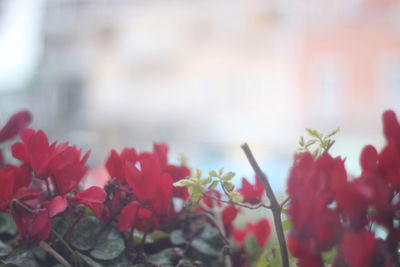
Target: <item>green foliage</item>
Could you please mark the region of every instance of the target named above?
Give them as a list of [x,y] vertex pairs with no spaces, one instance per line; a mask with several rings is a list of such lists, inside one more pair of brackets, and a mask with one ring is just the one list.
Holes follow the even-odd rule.
[[322,258],[324,263],[328,265],[332,263],[337,252],[337,248],[335,247],[330,250],[322,253]]
[[276,246],[271,249],[267,249],[263,251],[263,252],[259,257],[256,264],[256,267],[280,267],[281,265],[280,255],[278,246]]
[[111,260],[116,258],[125,250],[125,246],[124,241],[119,232],[113,227],[109,226],[103,231],[99,237],[93,250],[91,250],[90,255],[94,258],[100,260]]
[[15,223],[14,220],[10,214],[2,212],[0,212],[0,234],[6,234],[15,235],[17,232],[17,228]]
[[71,241],[72,246],[80,250],[85,251],[93,248],[96,244],[97,238],[101,231],[103,227],[103,223],[97,218],[93,216],[88,216],[79,221],[79,222],[74,228],[72,232]]
[[205,197],[205,191],[208,189],[215,189],[219,185],[222,189],[225,194],[231,202],[241,202],[241,196],[238,192],[234,190],[235,188],[234,184],[230,181],[234,178],[235,174],[234,172],[230,172],[224,173],[224,169],[222,167],[218,172],[214,170],[209,171],[208,177],[202,178],[202,174],[201,170],[197,169],[194,176],[187,179],[183,179],[179,181],[174,183],[174,186],[180,187],[187,186],[190,195],[190,199],[192,204],[197,204],[204,195]]
[[36,260],[32,250],[28,248],[22,248],[20,249],[15,249],[7,258],[4,262],[8,264],[12,264],[18,266],[37,267],[41,266],[40,265]]
[[298,151],[303,152],[308,152],[312,153],[314,157],[319,157],[323,152],[327,152],[332,146],[335,142],[332,138],[333,136],[339,132],[339,127],[328,134],[324,136],[323,134],[316,130],[312,129],[306,129],[307,132],[311,139],[306,141],[304,137],[302,135],[300,138]]

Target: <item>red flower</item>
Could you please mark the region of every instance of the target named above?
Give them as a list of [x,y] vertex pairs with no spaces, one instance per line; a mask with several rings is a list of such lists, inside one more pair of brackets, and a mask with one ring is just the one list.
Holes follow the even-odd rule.
[[106,199],[107,195],[105,191],[101,188],[96,186],[93,186],[81,192],[78,192],[73,198],[73,200],[76,200],[81,204],[85,205],[91,209],[95,215],[96,216],[100,218],[102,214],[103,208],[103,204]]
[[258,204],[262,201],[262,197],[264,193],[264,188],[262,183],[258,177],[255,177],[255,183],[256,184],[252,185],[244,178],[242,178],[242,188],[237,191],[242,194],[243,198],[243,202],[246,202],[253,205]]
[[264,247],[271,233],[271,230],[270,225],[267,219],[263,218],[264,219],[260,219],[257,223],[248,223],[245,228],[246,229],[235,229],[233,232],[232,236],[234,240],[241,244],[245,241],[246,236],[251,233],[252,234],[253,234],[257,241],[260,246],[260,247]]
[[89,151],[81,158],[81,150],[78,150],[75,146],[70,146],[66,143],[59,144],[55,143],[49,145],[47,137],[41,130],[36,132],[30,129],[25,129],[21,135],[23,142],[15,143],[12,147],[13,156],[29,165],[35,173],[39,179],[47,179],[49,176],[57,194],[63,195],[69,192],[76,187],[82,178],[86,171],[85,166],[84,166],[89,156]]
[[346,208],[353,207],[347,201],[351,196],[348,191],[343,191],[348,184],[343,160],[339,158],[332,158],[329,154],[325,153],[315,160],[310,153],[303,153],[295,156],[295,162],[290,173],[288,183],[288,192],[291,200],[289,210],[289,216],[293,227],[289,234],[289,249],[294,256],[299,258],[299,266],[322,266],[320,252],[330,250],[340,239],[343,229],[338,210],[327,208],[338,196],[344,200],[338,200],[338,206]]
[[56,196],[55,198],[48,203],[47,207],[49,214],[50,217],[53,217],[58,214],[62,212],[66,209],[68,204],[67,201],[67,197],[65,196]]
[[43,240],[45,240],[49,237],[51,230],[51,221],[50,216],[47,210],[43,208],[43,210],[38,211],[31,221],[29,222],[28,229],[29,236],[37,243]]
[[229,205],[225,207],[222,212],[222,220],[224,225],[228,225],[232,223],[235,219],[236,218],[239,211],[239,209],[234,205]]
[[355,233],[349,232],[345,234],[341,243],[340,248],[343,255],[346,261],[349,265],[349,267],[360,267],[369,266],[371,261],[376,253],[376,249],[377,243],[372,233],[365,230]]
[[[202,200],[207,207],[211,209],[213,209],[216,204],[219,208],[221,206],[221,202],[219,201],[218,201],[221,197],[221,193],[219,191],[215,190],[208,190],[204,193],[207,195],[213,197],[213,198],[207,197],[203,197]],[[212,199],[214,198],[219,199],[218,200]]]
[[133,148],[126,148],[121,152],[120,156],[115,150],[112,150],[106,162],[106,167],[111,177],[112,178],[116,178],[121,181],[125,181],[125,174],[124,169],[126,162],[129,162],[134,164],[138,161],[138,156],[135,149]]
[[19,134],[21,130],[28,126],[32,119],[32,117],[29,111],[24,110],[19,112],[18,112],[11,116],[7,123],[6,123],[0,131],[0,143],[5,142],[15,137]]
[[[31,115],[28,111],[24,110],[19,112],[18,112],[11,116],[10,118],[0,131],[0,143],[2,143],[8,141],[18,135],[24,128],[28,126],[32,119]],[[4,159],[3,154],[0,149],[0,167],[4,165]]]
[[160,163],[158,158],[154,154],[140,159],[140,171],[134,164],[127,163],[125,167],[125,174],[127,182],[134,192],[134,195],[143,207],[150,207],[157,215],[165,215],[169,213],[172,194],[173,181],[169,174],[162,172]]
[[12,198],[15,198],[16,193],[20,188],[27,187],[31,184],[31,176],[25,165],[19,167],[11,165],[7,165],[2,169],[0,169],[0,211],[6,207],[7,207]]
[[[153,144],[153,154],[158,156],[161,166],[162,170],[170,175],[174,183],[175,182],[184,179],[190,176],[190,171],[187,167],[174,165],[168,163],[168,145],[160,143]],[[187,187],[173,187],[173,191],[172,193],[174,197],[185,199],[189,196]],[[146,157],[151,153],[142,153],[140,157]]]

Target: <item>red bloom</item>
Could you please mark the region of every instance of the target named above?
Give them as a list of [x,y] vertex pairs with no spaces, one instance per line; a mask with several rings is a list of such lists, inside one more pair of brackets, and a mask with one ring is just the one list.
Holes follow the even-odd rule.
[[91,209],[97,217],[101,217],[103,209],[103,204],[106,199],[107,195],[105,191],[101,188],[96,186],[93,186],[81,192],[78,192],[73,198],[73,200],[76,200],[81,204],[85,205]]
[[134,192],[134,194],[143,207],[150,207],[157,215],[165,215],[169,213],[172,194],[173,181],[169,174],[162,172],[160,163],[158,158],[152,154],[147,157],[144,157],[139,160],[140,164],[140,171],[134,164],[127,163],[125,167],[125,174],[127,182]]
[[75,146],[70,146],[66,143],[59,144],[55,143],[49,145],[47,137],[41,130],[36,132],[30,129],[25,129],[21,135],[23,142],[15,143],[12,147],[13,156],[29,165],[36,174],[38,178],[45,179],[50,178],[57,194],[64,195],[76,187],[86,172],[85,165],[89,155],[88,151],[81,159],[81,150],[78,150]]
[[2,169],[0,169],[0,210],[6,208],[13,197],[14,199],[16,194],[19,188],[28,187],[31,183],[31,175],[27,169],[24,165],[20,167],[15,166],[11,165],[7,165]]
[[[0,131],[0,143],[6,142],[15,137],[26,127],[28,126],[32,119],[31,115],[28,111],[24,110],[19,112],[18,112],[11,116],[10,118]],[[4,165],[4,159],[2,151],[0,149],[0,167]]]
[[239,207],[238,209],[235,205],[229,205],[225,207],[222,212],[222,220],[224,225],[230,225],[235,219],[236,218],[239,211]]
[[135,149],[133,148],[126,148],[121,152],[120,156],[115,150],[112,150],[106,162],[106,167],[111,177],[112,178],[116,178],[121,181],[125,181],[125,176],[124,167],[127,161],[128,162],[135,164],[138,160],[138,156]]
[[263,218],[264,219],[260,219],[257,223],[249,223],[247,224],[245,229],[235,229],[233,232],[232,236],[234,240],[241,244],[245,241],[246,236],[251,233],[252,234],[253,234],[257,241],[260,246],[260,247],[264,247],[270,235],[271,231],[270,225],[267,219]]
[[[207,207],[211,209],[213,209],[216,204],[219,208],[221,206],[221,202],[219,201],[218,201],[221,197],[221,193],[219,191],[215,190],[208,190],[204,193],[207,195],[213,197],[213,198],[207,197],[203,197],[202,200]],[[219,199],[218,200],[212,199],[214,198]]]
[[36,242],[41,242],[39,241],[45,240],[49,237],[51,230],[51,221],[50,216],[47,210],[43,209],[38,212],[30,222],[28,226],[28,232],[30,237]]
[[373,234],[365,230],[356,233],[350,232],[346,233],[344,236],[340,246],[341,251],[346,261],[349,265],[349,267],[360,267],[369,266],[371,261],[376,253],[376,248],[377,244]]
[[17,136],[21,130],[28,126],[32,119],[32,118],[31,114],[26,110],[25,110],[18,112],[11,116],[7,123],[6,123],[0,131],[0,143],[5,142]]
[[255,183],[256,184],[252,185],[244,178],[242,178],[242,188],[237,191],[242,194],[243,198],[243,202],[246,202],[253,205],[258,204],[262,201],[262,198],[264,193],[264,189],[263,185],[261,181],[258,177],[255,177]]
[[136,201],[132,201],[134,202],[131,202],[123,208],[118,218],[118,230],[122,232],[127,230],[133,227],[136,221],[137,214],[140,206],[140,203]]
[[[189,176],[190,176],[190,171],[187,167],[174,165],[168,163],[168,145],[160,143],[153,144],[153,154],[158,156],[161,166],[162,170],[170,175],[174,183]],[[173,193],[172,191],[173,196],[178,198],[187,199],[188,195],[187,187],[173,187]],[[142,153],[140,157],[146,157],[151,153]]]
[[67,207],[67,197],[65,196],[56,196],[55,198],[48,203],[47,207],[49,214],[50,217],[53,217],[58,214],[64,211]]

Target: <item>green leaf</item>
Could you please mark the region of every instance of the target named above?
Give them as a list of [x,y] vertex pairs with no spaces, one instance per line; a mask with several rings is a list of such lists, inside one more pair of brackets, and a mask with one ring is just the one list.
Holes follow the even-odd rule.
[[299,145],[302,147],[304,147],[305,144],[304,141],[305,143],[304,138],[303,136],[300,136]]
[[106,267],[125,267],[130,266],[135,267],[133,266],[139,267],[154,267],[153,265],[149,264],[135,264],[133,265],[132,262],[129,261],[124,252],[120,256],[113,260],[107,262]]
[[199,235],[200,238],[207,240],[212,239],[220,236],[218,230],[211,226],[207,224],[203,229],[201,233]]
[[317,137],[315,138],[320,139],[322,138],[322,134],[318,132],[319,131],[313,129],[309,129],[307,128],[306,130],[310,136]]
[[98,236],[104,224],[97,218],[93,216],[88,216],[79,221],[77,225],[73,229],[71,237],[71,244],[77,249],[85,251],[91,249],[95,246]]
[[235,202],[241,202],[243,198],[242,199],[242,195],[239,192],[235,191],[233,191],[229,193],[230,198]]
[[170,233],[170,240],[172,244],[176,245],[180,245],[186,243],[186,241],[183,234],[183,231],[178,229],[179,230],[175,230]]
[[120,255],[124,251],[125,247],[124,241],[119,232],[113,227],[110,227],[103,231],[98,239],[94,248],[90,253],[91,256],[99,260],[110,260],[114,259]]
[[151,263],[160,265],[165,266],[173,266],[171,260],[172,252],[172,248],[167,248],[157,253],[153,254],[148,257],[148,259]]
[[329,264],[331,264],[337,253],[337,251],[336,247],[335,247],[330,250],[322,253],[322,258],[324,263],[328,265]]
[[219,249],[214,248],[205,240],[201,238],[195,238],[193,241],[192,239],[191,246],[194,248],[198,251],[204,254],[211,256],[217,256],[220,254]]
[[263,267],[270,266],[270,262],[267,256],[268,256],[269,252],[268,250],[264,250],[264,251],[259,257],[256,264],[256,267]]
[[169,238],[170,234],[162,231],[160,230],[155,230],[150,233],[150,237],[155,241],[156,240],[167,238]]
[[42,247],[38,246],[36,247],[34,247],[33,250],[34,256],[40,261],[45,261],[46,259],[47,253]]
[[6,256],[10,254],[12,250],[12,246],[0,240],[0,257],[2,257]]
[[224,173],[224,168],[223,167],[221,168],[220,169],[218,173],[219,178],[221,175],[222,177],[223,171]]
[[18,266],[31,267],[40,267],[39,263],[35,260],[35,258],[31,249],[16,249],[10,254],[4,262],[14,264]]
[[200,184],[201,186],[205,186],[209,184],[210,182],[211,184],[212,179],[213,178],[210,177],[206,178],[200,179]]
[[234,184],[230,183],[232,182],[225,181],[224,180],[223,185],[228,192],[232,192],[234,188]]
[[202,175],[202,174],[201,170],[197,168],[195,172],[195,177],[198,179],[200,179]]
[[281,212],[283,214],[288,214],[289,210],[288,212],[288,209],[282,209]]
[[6,234],[15,235],[17,232],[17,227],[12,216],[10,214],[2,212],[0,212],[0,234]]
[[222,180],[227,181],[231,180],[235,175],[235,173],[233,172],[229,172],[225,174],[222,178]]
[[76,251],[76,253],[88,266],[93,267],[102,267],[103,265],[97,262],[91,258],[85,255],[80,253],[81,252]]
[[303,146],[306,148],[307,148],[316,143],[318,140],[314,140],[316,139],[307,141],[305,145]]
[[219,181],[213,181],[208,187],[208,189],[212,190],[216,188],[218,185]]
[[327,138],[331,137],[339,132],[340,128],[338,128],[334,130],[326,136],[329,137]]
[[210,172],[209,170],[209,176],[214,177],[218,177],[218,175],[216,171],[215,170],[211,170]]
[[194,183],[193,182],[193,181],[189,179],[184,179],[180,180],[172,184],[176,187],[179,187],[188,186]]
[[291,220],[284,220],[282,223],[283,230],[286,231],[290,230],[292,229],[292,225],[290,221]]

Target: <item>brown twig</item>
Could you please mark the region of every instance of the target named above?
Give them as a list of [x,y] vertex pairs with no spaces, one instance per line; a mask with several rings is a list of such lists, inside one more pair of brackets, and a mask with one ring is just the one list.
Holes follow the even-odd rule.
[[219,201],[223,203],[234,205],[242,207],[249,209],[257,209],[261,207],[268,208],[266,209],[271,209],[271,206],[267,205],[263,203],[261,203],[257,205],[252,206],[236,202],[230,199],[229,201],[225,200],[219,199],[216,197],[203,193],[203,196],[214,200]]
[[271,208],[273,216],[276,231],[280,248],[280,252],[281,256],[282,264],[283,267],[289,267],[288,255],[284,233],[281,218],[281,213],[282,207],[278,202],[274,194],[270,184],[266,176],[262,171],[255,159],[247,143],[244,143],[241,147],[245,154],[256,175],[261,181],[265,189],[266,194],[271,204]]
[[290,199],[288,196],[285,200],[280,203],[280,207],[283,208],[290,200]]
[[47,243],[45,241],[41,241],[39,244],[41,248],[45,250],[48,253],[54,257],[58,262],[67,267],[72,267],[72,265],[65,260],[64,257],[63,257],[56,251]]

